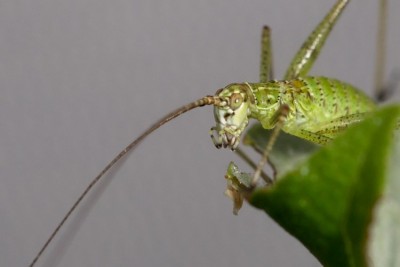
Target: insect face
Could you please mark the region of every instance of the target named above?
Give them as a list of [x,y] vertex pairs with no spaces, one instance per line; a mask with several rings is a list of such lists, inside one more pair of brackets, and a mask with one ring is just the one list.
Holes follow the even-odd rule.
[[[211,128],[210,133],[215,146],[218,148],[225,147],[223,148],[230,147],[233,151],[239,144],[241,134],[247,125],[248,123],[248,116],[250,113],[250,103],[255,101],[250,87],[247,83],[240,83],[242,84],[234,83],[236,84],[231,84],[222,89],[218,90],[216,94],[221,100],[219,104],[214,106],[214,115],[216,122],[216,126]],[[216,136],[213,135],[215,131]]]

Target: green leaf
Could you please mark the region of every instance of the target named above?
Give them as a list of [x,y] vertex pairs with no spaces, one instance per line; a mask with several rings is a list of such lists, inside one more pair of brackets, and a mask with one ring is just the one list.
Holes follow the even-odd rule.
[[[393,130],[400,113],[400,107],[390,107],[379,111],[369,118],[354,127],[350,127],[344,134],[325,147],[316,152],[304,163],[291,171],[270,187],[256,190],[250,197],[250,203],[256,207],[264,210],[287,231],[301,241],[319,260],[324,266],[357,267],[368,266],[369,257],[375,262],[389,261],[394,259],[398,262],[400,241],[398,229],[399,221],[399,173],[394,170],[399,163],[399,152],[393,152]],[[381,242],[386,245],[383,248],[392,250],[384,260],[379,259],[381,248],[374,242]],[[374,228],[371,239],[369,236],[370,230]],[[396,160],[391,159],[392,154],[396,154]],[[375,266],[396,266],[379,264]],[[387,236],[382,238],[382,232]]]
[[389,163],[389,167],[387,175],[387,180],[383,194],[376,206],[375,211],[375,219],[370,231],[371,241],[369,245],[369,255],[371,260],[372,266],[400,266],[400,185],[400,133],[397,133],[393,151]]

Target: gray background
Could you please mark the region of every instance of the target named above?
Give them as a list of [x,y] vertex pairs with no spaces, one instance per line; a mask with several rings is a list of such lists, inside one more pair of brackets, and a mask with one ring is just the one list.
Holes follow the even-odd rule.
[[[332,5],[334,1],[309,0],[255,1],[222,0],[218,1],[80,0],[61,1],[51,0],[7,0],[0,3],[0,266],[27,266],[61,218],[89,182],[117,152],[159,117],[181,105],[205,95],[231,82],[258,81],[260,29],[265,23],[272,27],[276,77],[281,77],[291,58],[306,36]],[[232,215],[231,203],[223,194],[225,187],[224,172],[229,161],[233,159],[245,166],[229,150],[216,150],[209,139],[208,130],[214,124],[211,107],[207,107],[189,113],[164,127],[148,139],[107,177],[107,181],[95,190],[44,255],[37,266],[307,266],[320,266],[301,244],[286,233],[263,213],[246,205],[237,217]],[[311,73],[334,77],[347,81],[371,93],[373,86],[373,75],[377,0],[355,0],[348,6]],[[399,1],[391,0],[388,71],[400,66]]]

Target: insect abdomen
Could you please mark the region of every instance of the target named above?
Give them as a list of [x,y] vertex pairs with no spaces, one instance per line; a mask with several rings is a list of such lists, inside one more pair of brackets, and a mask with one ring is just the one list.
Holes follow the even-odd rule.
[[327,119],[329,120],[345,116],[352,114],[369,112],[375,109],[375,103],[362,92],[351,85],[338,80],[324,77],[307,77],[285,82],[284,83],[285,97],[289,102],[293,100],[293,96],[296,101],[300,103],[299,107],[304,107],[304,103],[311,102],[308,108],[299,109],[312,113],[322,120]]

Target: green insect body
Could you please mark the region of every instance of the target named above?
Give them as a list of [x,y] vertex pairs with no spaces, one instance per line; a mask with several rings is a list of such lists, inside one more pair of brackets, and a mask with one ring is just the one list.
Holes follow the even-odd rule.
[[[365,113],[371,111],[375,108],[375,103],[368,97],[350,85],[336,80],[323,77],[307,77],[289,81],[270,82],[264,86],[257,84],[254,85],[254,91],[257,101],[258,114],[254,114],[255,118],[260,121],[264,128],[269,129],[274,127],[267,118],[271,116],[271,109],[268,101],[273,95],[275,99],[275,106],[286,104],[289,108],[289,112],[286,117],[283,129],[287,133],[315,142],[306,135],[299,132],[298,129],[302,129],[306,132],[318,133],[327,128],[327,124],[343,119],[348,121],[348,116],[351,114]],[[278,90],[278,95],[269,93],[273,90]],[[330,134],[326,137],[334,138],[336,134]],[[275,107],[277,113],[279,108]]]
[[288,133],[321,145],[327,143],[350,124],[360,121],[365,114],[373,110],[376,105],[370,98],[352,86],[337,80],[324,77],[306,77],[285,81],[271,81],[267,83],[250,83],[230,84],[217,94],[222,100],[220,105],[213,108],[218,126],[211,128],[217,132],[218,137],[212,137],[217,148],[223,146],[235,149],[239,143],[240,137],[248,122],[248,117],[258,120],[265,129],[273,129],[276,125],[282,105],[288,106],[288,113],[286,114],[282,130]]

